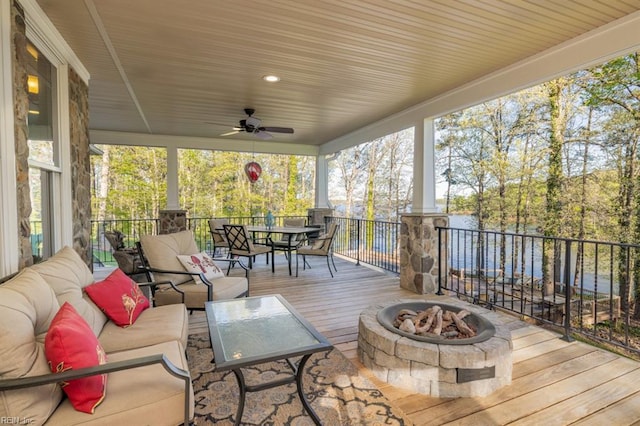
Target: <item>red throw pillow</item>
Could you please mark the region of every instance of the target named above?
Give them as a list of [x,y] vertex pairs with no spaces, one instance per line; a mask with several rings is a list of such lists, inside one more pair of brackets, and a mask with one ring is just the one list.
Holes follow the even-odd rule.
[[132,325],[138,317],[142,311],[150,307],[150,302],[144,295],[136,283],[122,271],[116,268],[105,280],[86,286],[85,290],[93,302],[118,326],[125,327]]
[[[52,372],[56,373],[99,365],[106,363],[106,355],[98,340],[88,324],[69,303],[65,302],[54,317],[45,338],[45,354]],[[62,388],[76,410],[87,413],[93,413],[96,406],[100,404],[105,397],[107,374],[102,374],[79,379],[76,379],[61,383]]]

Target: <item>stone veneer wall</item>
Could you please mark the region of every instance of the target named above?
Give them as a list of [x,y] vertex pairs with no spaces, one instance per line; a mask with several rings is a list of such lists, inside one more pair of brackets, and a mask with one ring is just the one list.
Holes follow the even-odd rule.
[[[13,85],[16,161],[17,194],[19,245],[19,270],[31,265],[33,261],[30,236],[31,232],[29,219],[32,209],[30,198],[28,159],[29,155],[27,118],[29,104],[27,82],[27,69],[28,59],[26,29],[24,14],[16,0],[12,0],[11,6],[12,22],[12,47]],[[91,199],[90,188],[91,182],[89,148],[89,129],[88,87],[75,71],[69,68],[69,100],[72,201],[73,247],[91,268],[92,264],[90,239],[91,223]]]
[[18,220],[17,229],[19,236],[19,270],[33,263],[30,234],[31,234],[29,218],[32,210],[30,196],[28,156],[29,156],[27,119],[29,103],[27,81],[27,67],[28,59],[25,18],[24,13],[17,2],[13,0],[11,4],[12,61],[13,75],[14,121],[16,168],[16,183]]
[[187,223],[186,210],[160,210],[159,214],[160,218],[160,225],[159,234],[168,234],[183,231],[187,229]]
[[73,69],[69,68],[69,99],[70,133],[71,178],[72,196],[73,246],[90,268],[92,267],[91,238],[91,172],[89,144],[89,125],[88,86]]
[[[400,286],[404,288],[419,294],[433,294],[437,292],[438,284],[438,274],[446,274],[447,256],[447,241],[442,241],[442,245],[438,245],[438,232],[435,227],[448,227],[448,215],[438,213],[403,214],[401,218],[400,243]],[[443,272],[438,269],[438,257],[442,258]]]
[[322,225],[324,228],[325,222],[325,217],[329,217],[333,215],[334,210],[331,208],[311,208],[307,210],[308,212],[308,225]]

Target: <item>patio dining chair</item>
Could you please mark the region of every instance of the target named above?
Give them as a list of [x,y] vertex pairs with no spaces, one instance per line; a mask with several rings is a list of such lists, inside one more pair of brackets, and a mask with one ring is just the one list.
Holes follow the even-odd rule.
[[[204,310],[204,304],[208,301],[230,299],[249,296],[249,280],[248,269],[238,259],[216,258],[212,259],[205,253],[201,253],[190,230],[170,234],[156,235],[143,235],[137,243],[144,269],[148,280],[156,283],[151,289],[153,302],[155,306],[171,304],[184,303],[188,310]],[[245,272],[244,276],[228,276],[216,265],[221,263],[238,264]]]
[[222,254],[222,250],[224,249],[227,251],[227,255],[229,255],[229,246],[228,242],[224,233],[223,225],[229,223],[228,219],[210,219],[208,223],[213,242],[213,255]]
[[325,234],[321,234],[312,245],[307,245],[296,249],[296,278],[298,275],[298,257],[303,256],[303,269],[306,269],[306,256],[317,256],[326,257],[329,270],[332,279],[334,275],[330,265],[333,264],[333,268],[337,273],[337,269],[333,257],[333,251],[332,246],[338,227],[337,223],[332,222]]
[[229,252],[232,257],[248,257],[249,270],[253,265],[253,261],[258,254],[267,254],[267,264],[268,262],[269,253],[271,253],[272,273],[275,271],[273,262],[274,258],[274,251],[272,246],[267,246],[254,244],[254,242],[250,236],[245,225],[228,224],[224,224],[223,227],[225,235],[229,245]]
[[[303,244],[306,238],[304,234],[299,234],[292,236],[283,233],[279,239],[272,239],[271,244],[275,250],[284,251],[287,258],[291,255],[291,252],[295,250]],[[302,218],[285,218],[283,221],[283,227],[305,227],[306,223],[306,219]]]
[[[296,234],[294,235],[283,233],[279,239],[271,239],[270,242],[274,251],[280,251],[284,252],[286,260],[288,261],[289,273],[291,276],[291,258],[292,252],[296,250],[304,244],[306,240],[306,234]],[[285,218],[283,221],[283,227],[288,227],[297,228],[306,226],[306,219],[302,218]]]

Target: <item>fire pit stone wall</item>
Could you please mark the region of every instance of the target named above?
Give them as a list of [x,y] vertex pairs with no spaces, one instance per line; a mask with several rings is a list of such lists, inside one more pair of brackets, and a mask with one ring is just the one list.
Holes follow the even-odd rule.
[[360,314],[359,323],[358,352],[360,361],[381,380],[401,388],[436,397],[479,397],[486,396],[500,388],[511,383],[512,371],[512,343],[510,330],[497,313],[453,299],[447,299],[445,303],[467,309],[491,321],[496,329],[494,336],[482,342],[465,345],[438,344],[419,341],[389,331],[378,322],[377,314],[380,310],[392,305],[404,302],[416,302],[416,299],[405,299],[369,307]]

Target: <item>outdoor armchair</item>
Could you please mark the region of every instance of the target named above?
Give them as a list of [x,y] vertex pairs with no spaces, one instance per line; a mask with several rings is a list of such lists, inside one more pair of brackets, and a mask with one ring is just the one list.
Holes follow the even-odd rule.
[[223,225],[230,222],[226,219],[210,219],[208,223],[213,242],[213,248],[212,252],[214,256],[219,252],[221,253],[223,248],[226,250],[228,255],[229,244],[224,233]]
[[303,270],[306,265],[306,256],[317,256],[326,257],[329,271],[333,279],[333,272],[330,265],[333,264],[333,268],[337,273],[337,269],[333,257],[333,252],[332,247],[338,226],[335,222],[329,224],[327,232],[319,236],[312,245],[307,245],[296,249],[296,276],[298,276],[298,257],[303,256]]
[[186,270],[178,256],[201,256],[192,232],[188,230],[170,234],[142,236],[138,244],[144,270],[147,274],[148,281],[163,282],[151,287],[153,302],[157,306],[180,303],[184,303],[189,310],[204,310],[205,301],[229,299],[248,296],[249,292],[249,281],[248,270],[242,262],[236,259],[214,258],[215,263],[229,263],[238,264],[245,272],[244,276],[226,276],[220,272],[219,277],[207,278],[205,270],[195,272]]
[[126,247],[124,241],[125,236],[122,232],[115,230],[104,232],[104,236],[112,247],[112,255],[121,270],[126,274],[136,281],[140,281],[143,275],[140,269],[142,265],[138,251],[135,247]]

